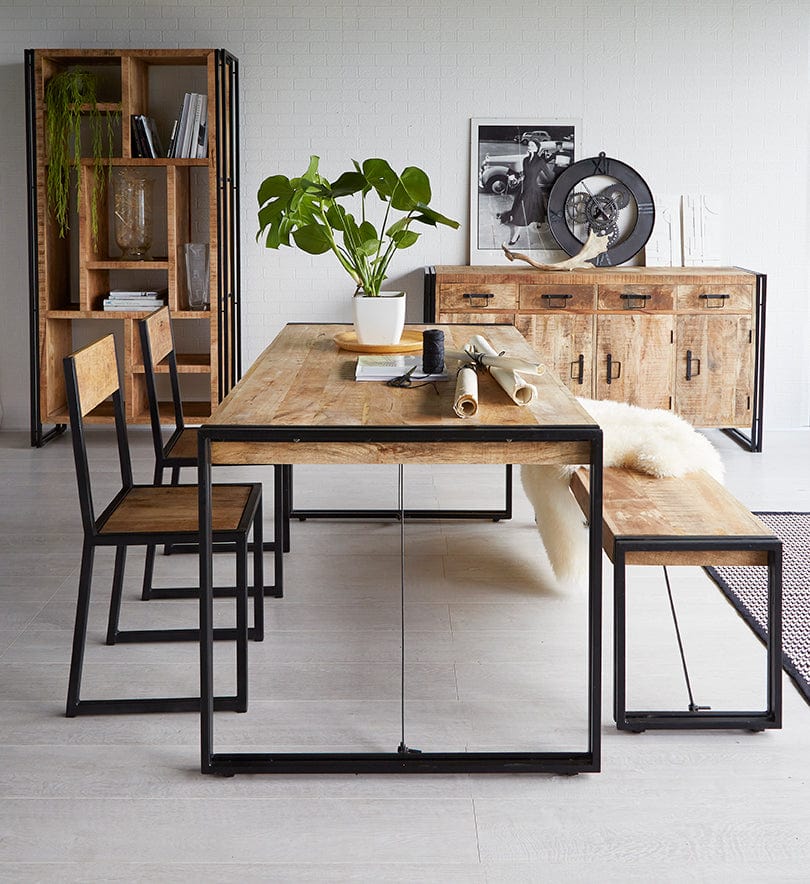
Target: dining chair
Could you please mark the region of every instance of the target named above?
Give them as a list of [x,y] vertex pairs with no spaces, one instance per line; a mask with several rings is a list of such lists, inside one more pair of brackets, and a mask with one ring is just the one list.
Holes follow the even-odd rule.
[[[144,712],[199,711],[199,697],[108,699],[83,700],[79,698],[88,624],[94,558],[96,547],[115,547],[115,557],[111,599],[105,642],[199,641],[199,629],[119,630],[119,622],[127,549],[131,546],[152,546],[163,543],[199,541],[198,486],[134,485],[123,401],[121,392],[114,338],[111,334],[64,358],[66,391],[84,537],[70,668],[66,715]],[[213,491],[213,539],[233,543],[236,554],[236,628],[216,628],[215,638],[236,641],[236,695],[216,698],[216,708],[244,712],[247,707],[247,650],[249,634],[260,641],[264,635],[261,483],[245,484],[216,484]],[[112,396],[121,487],[97,518],[95,512],[83,419],[92,410]],[[248,630],[248,533],[253,525],[254,628]]]
[[[162,485],[165,471],[171,470],[171,485],[178,485],[181,467],[197,468],[197,427],[186,427],[180,390],[177,356],[170,310],[166,305],[138,322],[155,459],[154,485]],[[147,547],[142,594],[142,599],[187,597],[191,592],[186,588],[154,588],[152,582],[156,546]],[[288,508],[284,505],[288,499],[284,485],[291,468],[283,466],[274,466],[275,494],[282,506],[276,506],[276,517],[282,520],[283,552],[289,551],[289,521]],[[171,408],[175,428],[164,443],[160,404],[157,387],[157,373],[168,373],[171,395]],[[275,556],[275,582],[264,590],[266,595],[280,597],[282,580],[280,558]],[[264,551],[275,551],[275,541],[264,542]],[[215,587],[215,595],[229,594],[229,589],[224,592]],[[171,553],[173,545],[168,543],[164,551]],[[223,551],[223,546],[218,543],[214,551]],[[231,551],[226,545],[224,551]]]

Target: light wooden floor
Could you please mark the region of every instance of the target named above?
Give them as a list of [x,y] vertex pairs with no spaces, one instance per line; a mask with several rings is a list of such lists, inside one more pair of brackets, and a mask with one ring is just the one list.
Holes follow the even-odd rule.
[[[194,715],[63,718],[63,709],[79,560],[79,520],[69,436],[35,452],[23,434],[2,433],[0,448],[0,881],[304,881],[331,882],[716,881],[807,880],[810,853],[810,708],[786,678],[783,731],[756,734],[736,732],[619,734],[610,720],[610,571],[606,565],[603,738],[603,771],[575,777],[529,776],[207,778],[198,773],[198,721]],[[518,482],[514,520],[500,524],[433,522],[407,525],[407,743],[421,749],[580,748],[584,743],[584,588],[554,583]],[[247,715],[217,715],[216,746],[392,751],[399,741],[399,525],[294,522],[284,600],[267,600],[268,633],[263,645],[251,644],[251,705]],[[763,703],[764,649],[700,571],[676,570],[674,584],[697,701],[719,708]],[[113,559],[99,555],[84,696],[196,690],[196,648],[192,645],[102,645]],[[631,703],[682,707],[686,698],[660,573],[646,569],[631,574]],[[717,431],[709,434],[725,456],[729,488],[754,509],[810,510],[810,431],[767,433],[765,454],[749,455]],[[395,472],[386,468],[296,469],[297,505],[394,505]],[[497,504],[502,490],[502,469],[408,469],[405,501],[410,506]],[[142,554],[131,554],[123,624],[195,624],[194,602],[137,601]],[[94,472],[104,492],[117,483],[111,433],[101,428],[90,433]],[[195,582],[196,560],[188,556],[158,557],[157,582]],[[153,463],[146,433],[133,432],[136,478],[148,482]],[[226,690],[231,674],[230,649],[217,653],[217,687]],[[221,471],[221,477],[270,478],[269,470]],[[229,557],[217,556],[217,576],[229,579]],[[231,613],[229,603],[216,606],[223,623]]]

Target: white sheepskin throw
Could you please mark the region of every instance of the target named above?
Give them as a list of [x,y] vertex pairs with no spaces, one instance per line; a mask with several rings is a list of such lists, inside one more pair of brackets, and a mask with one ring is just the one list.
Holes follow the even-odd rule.
[[[603,429],[603,462],[605,467],[624,467],[657,477],[676,477],[702,469],[719,481],[723,482],[724,468],[718,453],[708,440],[683,419],[663,409],[646,409],[618,402],[579,399],[580,403]],[[523,465],[521,469],[522,485],[535,511],[537,525],[555,575],[562,581],[581,579],[587,571],[588,534],[582,512],[569,487],[570,476],[578,467],[571,465]]]

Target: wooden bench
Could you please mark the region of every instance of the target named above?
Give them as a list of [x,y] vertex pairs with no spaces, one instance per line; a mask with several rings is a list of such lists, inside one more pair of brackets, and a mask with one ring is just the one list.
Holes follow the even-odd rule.
[[[614,718],[619,729],[640,732],[649,728],[736,728],[756,730],[781,727],[781,632],[782,546],[780,540],[720,484],[702,470],[677,478],[657,478],[621,468],[604,469],[603,500],[603,547],[614,567]],[[667,565],[764,565],[768,570],[767,710],[763,711],[715,711],[696,706],[690,695],[688,711],[628,711],[626,707],[626,565],[663,565],[668,587]],[[588,469],[582,467],[571,478],[571,488],[585,515],[589,512]]]

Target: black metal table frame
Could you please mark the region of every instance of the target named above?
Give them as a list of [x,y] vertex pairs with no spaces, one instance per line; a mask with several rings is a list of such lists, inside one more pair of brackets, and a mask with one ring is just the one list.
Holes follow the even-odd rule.
[[[598,426],[492,426],[469,428],[443,427],[417,427],[231,426],[210,424],[201,426],[198,435],[200,546],[200,589],[201,772],[229,776],[238,773],[546,773],[571,774],[600,771],[601,719],[602,432]],[[211,515],[212,464],[211,449],[212,443],[297,443],[304,448],[322,443],[388,443],[415,444],[442,442],[458,443],[513,442],[588,442],[590,453],[588,652],[588,743],[585,751],[410,752],[316,753],[266,753],[245,752],[218,753],[214,752],[212,538]]]

